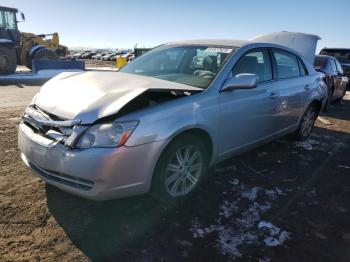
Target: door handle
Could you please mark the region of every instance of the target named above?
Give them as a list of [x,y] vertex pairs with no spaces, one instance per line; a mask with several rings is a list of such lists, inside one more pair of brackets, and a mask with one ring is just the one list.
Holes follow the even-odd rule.
[[270,99],[274,99],[278,98],[278,94],[274,92],[271,92],[270,95]]
[[312,88],[308,85],[310,84],[306,84],[304,87],[305,90],[307,91],[311,89]]

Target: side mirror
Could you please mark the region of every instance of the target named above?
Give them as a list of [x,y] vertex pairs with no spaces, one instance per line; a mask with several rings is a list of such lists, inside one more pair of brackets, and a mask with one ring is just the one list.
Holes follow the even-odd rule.
[[24,13],[21,12],[20,15],[22,20],[25,21],[25,17]]
[[258,76],[254,74],[248,73],[241,73],[243,74],[239,74],[226,80],[221,90],[222,91],[230,91],[234,89],[252,89],[256,87],[257,86]]

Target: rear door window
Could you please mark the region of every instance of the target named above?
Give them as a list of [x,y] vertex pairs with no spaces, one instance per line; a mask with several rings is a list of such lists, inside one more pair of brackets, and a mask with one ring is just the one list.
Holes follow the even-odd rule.
[[282,50],[273,50],[273,52],[274,58],[276,62],[277,74],[278,79],[280,79],[300,76],[301,74],[297,57],[293,54],[289,52]]
[[330,63],[332,71],[335,72],[337,71],[336,64],[335,65],[335,60],[334,59],[330,59]]
[[253,49],[241,57],[234,67],[232,72],[233,76],[244,73],[250,73],[258,75],[258,82],[260,82],[272,80],[272,75],[271,64],[267,49]]

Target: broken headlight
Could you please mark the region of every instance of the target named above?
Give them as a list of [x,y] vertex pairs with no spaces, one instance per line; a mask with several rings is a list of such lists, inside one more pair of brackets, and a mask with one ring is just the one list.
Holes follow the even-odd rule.
[[87,129],[82,135],[78,141],[76,145],[77,148],[85,148],[83,149],[94,147],[116,147],[124,145],[127,140],[130,136],[136,127],[139,121],[131,121],[129,122],[114,122],[103,124],[95,125]]

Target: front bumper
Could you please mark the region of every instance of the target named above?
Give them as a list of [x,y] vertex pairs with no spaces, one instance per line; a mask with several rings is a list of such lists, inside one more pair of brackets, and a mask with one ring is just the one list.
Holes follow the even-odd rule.
[[40,177],[46,182],[70,193],[86,198],[94,200],[104,200],[129,196],[148,192],[150,188],[153,172],[157,161],[167,141],[161,141],[130,147],[123,146],[118,148],[102,148],[80,149],[73,149],[62,144],[48,139],[36,133],[24,123],[21,123],[19,127],[18,144],[22,154],[23,161]]

